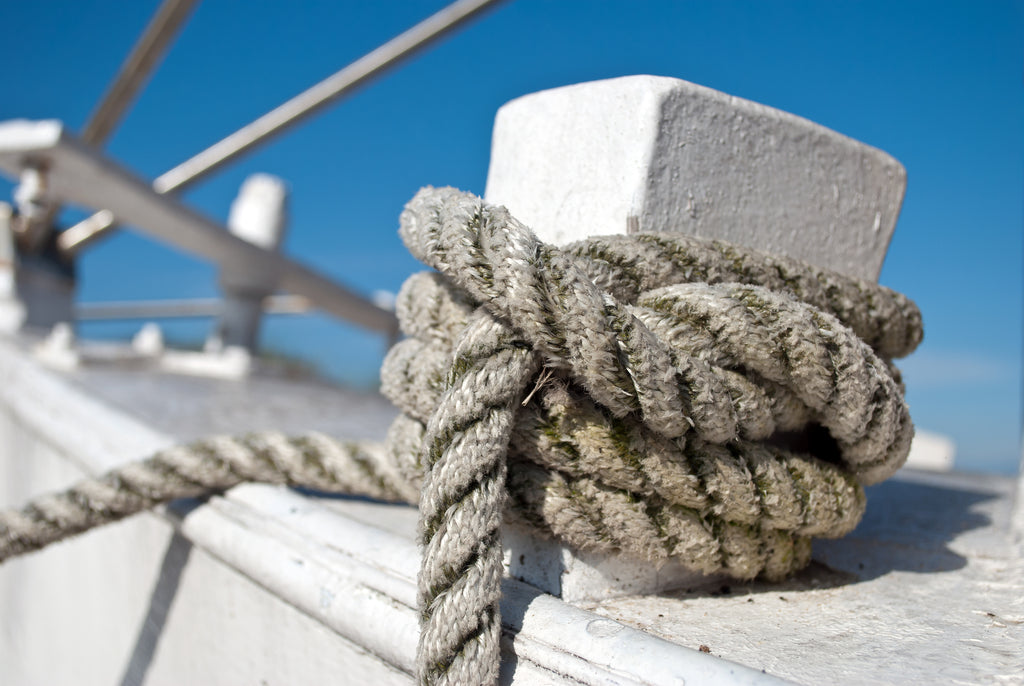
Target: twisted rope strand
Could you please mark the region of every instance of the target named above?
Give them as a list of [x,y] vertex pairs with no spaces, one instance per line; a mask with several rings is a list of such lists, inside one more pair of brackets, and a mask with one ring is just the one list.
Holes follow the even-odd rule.
[[[441,272],[498,318],[509,323],[557,368],[569,367],[597,401],[619,416],[640,410],[653,429],[671,437],[682,435],[689,428],[677,421],[682,412],[681,392],[671,373],[671,356],[639,321],[586,278],[571,258],[544,244],[502,208],[486,208],[479,199],[452,189],[433,190],[418,194],[403,211],[400,233],[412,255]],[[641,353],[658,356],[661,366],[655,374],[647,374],[632,361],[641,359]]]
[[0,511],[0,561],[43,548],[49,544],[179,498],[199,497],[250,481],[301,486],[332,492],[360,493],[383,501],[415,501],[417,495],[386,460],[382,446],[369,442],[340,441],[318,433],[292,438],[274,432],[267,432],[238,437],[217,437],[160,451],[147,460],[130,463],[97,478],[85,479],[66,491],[39,497],[20,510]]
[[491,683],[497,678],[500,633],[501,521],[509,515],[580,549],[612,552],[658,563],[671,557],[700,572],[780,579],[808,564],[811,536],[840,537],[856,526],[866,506],[862,485],[889,477],[904,461],[914,432],[893,358],[910,353],[922,338],[920,314],[911,301],[885,288],[725,243],[665,234],[593,238],[560,249],[544,244],[505,210],[453,189],[423,189],[402,212],[400,234],[411,252],[440,273],[414,275],[403,286],[395,306],[406,338],[389,352],[382,368],[382,391],[403,411],[390,428],[385,446],[339,441],[316,433],[292,439],[275,433],[213,439],[169,450],[0,515],[0,561],[174,498],[198,496],[252,480],[419,503],[418,537],[423,553],[418,583],[421,624],[416,673],[423,684]]
[[453,684],[495,682],[500,656],[500,586],[502,571],[500,529],[506,496],[506,454],[515,414],[515,408],[538,364],[537,355],[525,347],[510,346],[509,330],[483,312],[474,316],[457,343],[444,394],[440,400],[425,433],[421,455],[425,471],[420,500],[419,536],[423,551],[419,581],[419,604],[422,609],[417,664],[420,683]]
[[[556,379],[537,391],[536,400],[520,410],[512,432],[513,451],[542,466],[562,472],[567,478],[589,476],[609,486],[647,498],[655,494],[669,503],[698,510],[702,517],[747,523],[763,518],[780,524],[769,528],[783,528],[823,536],[843,536],[858,522],[864,506],[848,505],[837,522],[832,511],[825,513],[828,523],[822,524],[797,500],[793,461],[810,462],[818,466],[817,476],[806,476],[809,491],[832,491],[837,478],[840,502],[856,502],[860,492],[854,481],[837,466],[750,441],[736,441],[727,448],[710,444],[666,439],[632,418],[614,418],[580,391]],[[413,356],[392,352],[383,368],[384,379],[403,379],[402,395],[391,397],[410,418],[425,423],[440,399],[439,370],[427,365],[408,365]],[[442,356],[423,354],[418,341],[406,340],[395,348],[409,347],[419,351],[419,360],[435,360]],[[393,392],[395,387],[387,383],[385,392]]]
[[664,233],[594,237],[565,246],[564,250],[580,259],[579,266],[603,289],[625,302],[635,302],[641,293],[680,283],[736,283],[762,286],[778,293],[784,293],[838,319],[884,358],[899,358],[910,354],[921,343],[923,330],[920,311],[910,299],[885,287],[833,272],[789,258],[733,245],[724,241],[701,239],[672,232],[672,227],[666,227]]

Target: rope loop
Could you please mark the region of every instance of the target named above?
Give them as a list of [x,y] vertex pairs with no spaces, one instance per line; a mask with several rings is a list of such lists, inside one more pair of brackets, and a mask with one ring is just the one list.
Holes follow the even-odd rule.
[[[398,424],[405,436],[419,436],[418,463],[425,473],[420,502],[422,632],[418,665],[422,683],[488,682],[497,674],[498,595],[501,572],[499,529],[507,490],[510,515],[578,548],[616,552],[656,563],[676,557],[700,572],[780,579],[809,562],[811,536],[844,536],[858,523],[865,506],[862,485],[888,478],[905,460],[914,434],[899,378],[889,359],[911,352],[922,337],[919,311],[907,298],[882,287],[717,241],[702,241],[669,233],[594,238],[559,248],[545,244],[506,211],[459,190],[425,188],[407,205],[399,234],[412,254],[437,271],[411,277],[398,296],[397,310],[406,339],[391,350],[382,369],[382,390],[405,414]],[[491,672],[468,665],[486,651]]]

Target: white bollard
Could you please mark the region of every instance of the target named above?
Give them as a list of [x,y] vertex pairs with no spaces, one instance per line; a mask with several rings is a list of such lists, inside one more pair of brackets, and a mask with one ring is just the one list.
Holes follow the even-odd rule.
[[722,239],[779,254],[783,254],[864,279],[877,280],[900,209],[906,185],[905,169],[888,154],[794,115],[677,79],[649,76],[632,76],[565,87],[527,95],[506,104],[497,113],[485,198],[491,203],[503,205],[547,242],[562,244],[588,236],[674,230],[690,235]]
[[165,344],[162,330],[158,324],[154,322],[147,322],[133,337],[131,341],[131,347],[134,352],[143,357],[158,358],[165,352]]
[[54,369],[65,371],[71,371],[79,368],[81,357],[76,347],[76,340],[74,330],[70,322],[60,322],[55,324],[47,336],[33,347],[33,351],[40,362]]
[[[799,117],[680,80],[653,76],[633,76],[570,86],[524,96],[503,106],[497,114],[485,197],[490,203],[503,205],[547,242],[561,244],[595,235],[671,231],[718,239],[797,258],[867,280],[877,280],[900,209],[907,179],[903,167],[889,155]],[[650,593],[711,582],[673,562],[657,568],[647,563],[573,551],[512,526],[504,533],[509,573],[569,601],[585,601],[629,594]]]
[[25,308],[18,296],[16,276],[16,257],[14,245],[14,236],[11,224],[13,216],[13,209],[8,203],[0,202],[0,334],[12,334],[20,329],[26,318]]
[[22,246],[30,252],[37,252],[43,249],[45,243],[52,230],[52,213],[54,209],[54,201],[50,192],[50,185],[45,165],[26,164],[21,172],[19,183],[14,189],[13,195],[19,214],[15,229],[18,234],[18,239]]
[[[241,348],[251,354],[256,352],[264,299],[276,290],[279,275],[253,264],[233,263],[222,266],[221,284],[224,291],[225,305],[212,342],[207,344],[209,349]],[[287,187],[281,179],[265,174],[256,174],[247,178],[231,208],[228,223],[229,230],[235,235],[266,250],[275,252],[279,250],[287,222]]]
[[[38,254],[51,230],[50,225],[46,223],[49,206],[46,201],[45,177],[35,168],[26,169],[14,194],[22,214],[16,215],[11,205],[0,201],[0,333],[11,334],[25,327],[41,333],[50,330],[59,323],[74,322],[73,305],[76,284],[73,264],[51,253]],[[19,257],[19,246],[23,252]]]

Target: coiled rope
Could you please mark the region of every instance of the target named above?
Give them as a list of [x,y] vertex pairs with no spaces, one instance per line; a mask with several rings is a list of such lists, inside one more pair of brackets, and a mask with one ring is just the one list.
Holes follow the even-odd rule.
[[857,524],[866,504],[861,486],[888,478],[906,459],[913,432],[898,371],[889,360],[911,353],[923,336],[919,311],[909,299],[882,287],[736,246],[667,233],[594,238],[559,249],[543,243],[506,211],[458,190],[426,188],[402,213],[400,234],[411,253],[438,271],[412,276],[403,287],[396,307],[406,338],[390,351],[382,369],[382,390],[402,410],[384,445],[347,442],[316,434],[293,438],[270,432],[238,438],[216,438],[170,449],[0,515],[0,561],[172,499],[198,496],[252,480],[419,503],[421,634],[416,665],[421,684],[488,684],[497,678],[500,633],[501,521],[509,515],[582,549],[611,551],[653,562],[674,558],[701,572],[781,579],[810,561],[810,538],[843,536]]

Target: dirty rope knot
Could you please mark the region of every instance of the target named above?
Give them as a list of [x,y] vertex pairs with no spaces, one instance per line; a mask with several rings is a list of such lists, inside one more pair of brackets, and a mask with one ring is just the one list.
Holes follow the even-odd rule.
[[421,474],[419,538],[424,551],[419,586],[422,626],[418,667],[424,682],[467,683],[482,679],[480,653],[497,654],[500,629],[498,606],[502,569],[499,530],[504,512],[580,549],[611,551],[656,562],[674,557],[700,572],[780,578],[804,566],[810,558],[810,536],[841,537],[857,524],[865,506],[861,485],[887,478],[905,461],[913,433],[898,373],[888,360],[910,353],[922,337],[919,311],[908,299],[887,289],[776,256],[669,233],[592,238],[559,249],[543,243],[505,210],[451,188],[422,190],[402,213],[400,233],[410,252],[437,271],[409,278],[399,296],[397,310],[406,339],[391,350],[382,370],[383,392],[404,411],[388,436],[395,458],[418,456],[405,470],[414,479]]

